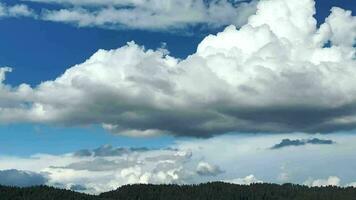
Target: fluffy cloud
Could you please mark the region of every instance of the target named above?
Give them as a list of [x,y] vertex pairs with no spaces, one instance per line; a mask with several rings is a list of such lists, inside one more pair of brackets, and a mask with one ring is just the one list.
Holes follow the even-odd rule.
[[215,176],[224,172],[216,165],[212,165],[206,162],[199,162],[198,167],[197,165],[196,171],[199,175],[204,176]]
[[[161,149],[142,151],[128,151],[124,154],[109,154],[82,156],[78,157],[76,152],[62,155],[35,155],[28,158],[0,157],[0,169],[16,168],[17,170],[10,170],[0,171],[0,184],[9,185],[25,186],[46,184],[58,187],[91,193],[97,193],[115,189],[120,186],[128,184],[141,183],[150,183],[159,184],[166,183],[183,184],[194,183],[199,179],[200,175],[194,172],[194,167],[198,161],[192,158],[192,154],[189,150]],[[86,150],[91,152],[96,150]],[[45,179],[41,174],[45,175]],[[18,170],[25,170],[24,172]],[[29,170],[34,172],[27,172]]]
[[329,132],[354,129],[356,125],[356,90],[354,86],[356,82],[355,37],[355,19],[350,12],[335,7],[323,25],[318,29],[316,20],[314,19],[315,9],[313,0],[263,0],[258,3],[256,14],[250,17],[248,23],[238,30],[234,26],[230,26],[220,33],[206,37],[199,45],[196,53],[182,60],[169,56],[165,50],[147,50],[133,42],[115,50],[100,50],[83,63],[72,67],[55,80],[44,82],[33,89],[25,84],[15,88],[3,84],[0,92],[6,94],[0,105],[0,122],[19,122],[52,123],[64,125],[76,125],[103,124],[104,128],[114,133],[133,136],[146,136],[164,134],[207,137],[228,132]]
[[233,2],[225,0],[212,0],[208,1],[200,0],[188,0],[183,2],[178,0],[145,0],[141,1],[131,0],[111,0],[107,1],[89,0],[80,1],[72,0],[30,0],[43,3],[55,3],[63,5],[66,7],[58,10],[45,10],[42,14],[42,19],[52,21],[77,24],[79,26],[94,26],[114,28],[126,28],[152,30],[160,30],[179,29],[199,25],[206,25],[210,27],[220,27],[226,25],[233,24],[240,26],[246,23],[248,17],[254,13],[256,9],[256,0],[249,2],[241,2],[239,1]]
[[303,146],[308,144],[319,145],[323,145],[327,144],[328,145],[333,144],[335,143],[331,140],[327,140],[315,138],[311,139],[305,139],[301,140],[299,139],[296,140],[284,139],[279,143],[270,148],[273,149],[278,149],[286,147],[295,146]]
[[36,17],[36,15],[32,9],[31,9],[27,6],[23,4],[18,4],[11,6],[9,6],[0,2],[0,18],[5,17]]
[[0,185],[11,186],[26,187],[38,185],[43,185],[47,183],[47,178],[43,175],[40,174],[27,171],[21,171],[14,169],[10,170],[0,170]]

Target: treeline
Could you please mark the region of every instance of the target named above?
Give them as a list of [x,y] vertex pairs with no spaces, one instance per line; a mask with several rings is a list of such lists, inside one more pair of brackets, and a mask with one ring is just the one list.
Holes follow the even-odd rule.
[[112,191],[103,193],[97,196],[78,193],[72,191],[43,186],[27,188],[3,187],[0,186],[0,200],[356,200],[356,189],[351,187],[347,188],[331,187],[310,187],[291,184],[278,185],[276,184],[255,184],[248,186],[216,182],[197,185],[145,185],[141,184],[124,186]]

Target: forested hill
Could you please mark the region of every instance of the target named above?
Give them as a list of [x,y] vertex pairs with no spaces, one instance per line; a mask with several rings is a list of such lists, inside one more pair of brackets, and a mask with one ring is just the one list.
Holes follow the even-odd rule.
[[356,188],[321,187],[308,188],[310,187],[288,184],[281,185],[271,184],[255,184],[248,186],[237,185],[217,182],[190,186],[164,185],[134,185],[124,186],[114,191],[103,193],[97,196],[78,193],[72,191],[57,189],[45,186],[26,188],[0,187],[0,200],[356,200]]

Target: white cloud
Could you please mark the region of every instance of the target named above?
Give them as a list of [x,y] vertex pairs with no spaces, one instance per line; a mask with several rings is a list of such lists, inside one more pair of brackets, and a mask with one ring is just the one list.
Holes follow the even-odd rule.
[[352,187],[356,188],[356,182],[351,182],[353,183],[350,183],[346,186],[348,187]]
[[[326,185],[351,185],[355,181],[354,172],[355,145],[356,137],[352,135],[331,134],[326,137],[338,142],[334,145],[318,146],[302,146],[294,149],[286,148],[275,150],[269,149],[272,145],[289,135],[268,135],[262,134],[253,136],[239,135],[221,136],[208,139],[177,140],[176,144],[170,146],[166,149],[144,149],[116,148],[106,145],[96,149],[76,152],[60,155],[52,155],[40,154],[27,157],[12,157],[0,155],[0,170],[15,169],[21,171],[33,171],[29,174],[40,174],[46,178],[46,184],[69,189],[76,188],[83,192],[96,193],[115,189],[120,186],[133,183],[145,183],[160,184],[164,183],[185,184],[194,184],[215,181],[221,181],[239,184],[247,184],[264,182],[273,183],[282,183],[289,182],[313,186]],[[297,134],[290,137],[297,138],[308,138],[309,134]],[[338,176],[324,179],[319,178],[328,177],[333,174]],[[318,177],[316,180],[308,177]]]
[[340,186],[340,180],[341,182],[340,178],[339,178],[335,176],[331,176],[327,179],[319,179],[315,180],[311,179],[309,179],[303,184],[313,187],[330,186]]
[[[196,53],[182,60],[169,56],[165,50],[146,50],[133,42],[115,50],[100,50],[86,61],[70,68],[54,81],[46,81],[34,88],[25,85],[15,88],[3,85],[3,91],[9,100],[0,105],[0,122],[20,122],[51,123],[66,125],[76,125],[103,124],[105,129],[118,134],[144,136],[163,134],[183,135],[204,137],[236,131],[243,132],[331,132],[356,128],[355,114],[356,96],[356,71],[355,48],[350,46],[355,38],[354,29],[356,22],[349,12],[335,8],[326,22],[318,29],[314,17],[315,9],[313,0],[265,0],[258,3],[256,15],[250,17],[249,22],[238,30],[233,26],[227,27],[223,32],[206,37],[199,45]],[[324,45],[330,40],[332,42],[330,47]],[[331,31],[325,31],[323,27],[330,27]]]
[[249,2],[238,2],[232,3],[226,0],[214,0],[209,2],[201,0],[188,0],[183,2],[179,0],[139,0],[117,0],[104,1],[90,0],[81,1],[69,0],[32,0],[32,1],[44,3],[57,3],[66,7],[58,10],[45,10],[42,14],[42,19],[51,21],[77,24],[79,26],[97,26],[115,28],[126,28],[152,30],[159,30],[180,29],[203,24],[212,27],[220,27],[226,25],[233,24],[240,26],[246,23],[248,17],[254,13],[256,9],[256,0]]
[[346,11],[342,9],[335,7],[331,10],[332,14],[327,18],[325,23],[320,27],[320,35],[324,35],[323,39],[328,39],[334,44],[344,46],[348,46],[352,47],[355,43],[356,33],[356,18],[352,16],[352,15],[351,11]]
[[225,180],[225,182],[236,184],[243,185],[249,185],[255,183],[262,183],[262,181],[258,180],[254,175],[250,175],[243,178],[239,178],[230,180]]
[[[147,6],[158,6],[167,7],[173,3],[176,3],[175,0],[162,1],[160,0],[21,0],[24,1],[28,1],[44,3],[51,4],[62,4],[66,5],[87,6],[104,6],[113,5],[117,6],[134,5],[142,5],[150,3],[154,5],[144,5]],[[236,0],[233,2],[237,3],[245,0]],[[188,6],[190,1],[187,2]],[[213,1],[211,2],[215,2],[217,1]],[[159,5],[162,4],[164,5]]]
[[0,18],[5,17],[36,17],[36,16],[35,12],[26,5],[22,4],[17,4],[10,6],[7,5],[0,2]]
[[[125,149],[125,154],[111,153],[114,151],[120,151],[124,149],[120,148],[116,149],[111,147],[112,151],[107,154],[95,154],[83,156],[78,156],[77,152],[61,155],[44,155],[46,154],[35,155],[28,158],[24,158],[0,156],[0,170],[14,169],[24,171],[31,171],[34,173],[27,173],[25,178],[32,178],[28,175],[43,174],[46,178],[46,184],[69,189],[76,185],[80,185],[83,192],[96,193],[112,190],[123,185],[137,183],[154,183],[158,184],[165,183],[174,183],[179,184],[188,183],[189,180],[198,177],[188,165],[197,162],[191,159],[191,152],[188,150],[173,150],[157,149],[145,150]],[[91,151],[96,153],[100,149],[108,149],[107,145]],[[40,177],[34,176],[34,182]],[[8,173],[4,170],[4,178]],[[3,183],[8,182],[8,179],[4,179]],[[13,182],[18,181],[15,178]]]
[[4,67],[0,68],[0,83],[1,83],[5,80],[5,76],[7,72],[11,72],[13,70],[9,67]]

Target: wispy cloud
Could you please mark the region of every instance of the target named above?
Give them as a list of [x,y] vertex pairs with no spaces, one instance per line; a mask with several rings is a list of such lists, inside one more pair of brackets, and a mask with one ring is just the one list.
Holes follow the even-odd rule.
[[[249,16],[255,13],[256,10],[257,0],[245,1],[211,0],[207,1],[203,0],[188,0],[183,2],[178,0],[171,0],[167,1],[157,0],[145,0],[141,1],[131,0],[107,0],[103,1],[91,0],[22,0],[36,2],[43,6],[41,13],[38,13],[39,19],[43,20],[73,24],[82,27],[97,27],[115,29],[135,29],[159,31],[175,31],[195,27],[216,28],[232,24],[237,26],[241,26],[246,23]],[[62,8],[56,9],[52,8],[48,9],[45,4],[55,4]]]
[[13,17],[32,17],[36,18],[37,16],[35,12],[26,5],[24,4],[18,4],[12,5],[10,6],[0,2],[0,18]]

